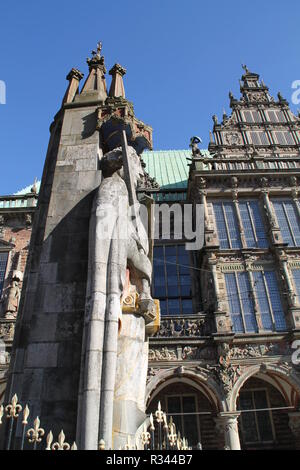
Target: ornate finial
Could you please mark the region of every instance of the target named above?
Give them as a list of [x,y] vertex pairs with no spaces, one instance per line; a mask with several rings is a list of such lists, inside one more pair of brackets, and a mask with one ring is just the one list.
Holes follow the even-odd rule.
[[101,56],[102,47],[102,43],[99,41],[97,44],[97,49],[91,51],[92,57],[93,58],[87,58],[87,62],[89,66],[102,65],[104,66],[104,58],[105,57]]
[[119,64],[117,62],[111,69],[109,72],[110,75],[114,75],[114,74],[118,73],[122,76],[124,76],[126,73],[126,69]]
[[99,60],[101,56],[102,47],[102,43],[100,40],[97,44],[97,48],[96,50],[92,50],[93,57],[97,57]]
[[14,395],[11,400],[11,404],[10,402],[5,408],[5,410],[7,414],[7,418],[18,418],[19,414],[22,410],[22,406],[18,403],[18,399],[17,394],[14,394]]
[[31,193],[36,194],[37,194],[37,178],[36,176],[32,187],[31,188]]
[[26,403],[26,405],[23,411],[23,417],[22,424],[24,425],[28,424],[28,419],[30,412],[28,405]]
[[53,444],[51,448],[53,449],[51,450],[70,450],[70,444],[66,442],[65,441],[65,435],[63,431],[62,429],[58,436],[58,441]]
[[40,427],[40,420],[38,416],[37,416],[33,424],[34,424],[33,428],[30,428],[27,432],[28,441],[31,443],[36,443],[34,444],[41,442],[43,437],[45,433],[45,431],[44,429]]
[[51,446],[53,441],[53,434],[51,430],[50,431],[47,436],[46,439],[46,441],[47,445],[46,450],[51,450]]
[[245,73],[249,73],[249,71],[248,67],[244,64],[242,64],[242,68],[244,69]]
[[218,123],[218,119],[216,115],[213,115],[212,118],[215,125],[219,124]]
[[155,415],[158,423],[164,422],[163,421],[163,411],[161,409],[161,404],[159,400],[157,409],[155,413]]
[[66,77],[66,80],[70,81],[73,78],[77,79],[79,81],[83,78],[84,74],[77,69],[73,67]]

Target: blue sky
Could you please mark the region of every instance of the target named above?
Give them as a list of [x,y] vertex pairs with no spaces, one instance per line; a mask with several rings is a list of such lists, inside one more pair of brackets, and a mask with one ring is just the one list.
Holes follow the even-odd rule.
[[[246,2],[235,1],[165,0],[115,0],[111,2],[99,0],[72,1],[66,0],[57,1],[22,0],[2,3],[0,37],[0,80],[6,81],[6,105],[0,105],[0,153],[1,159],[0,194],[10,194],[29,184],[41,175],[49,137],[49,126],[61,103],[67,84],[65,77],[71,68],[75,67],[87,74],[86,58],[99,39],[103,42],[103,52],[108,70],[116,62],[126,67],[125,86],[127,99],[134,101],[136,116],[153,127],[154,149],[187,149],[190,136],[200,135],[206,148],[213,114],[222,115],[223,106],[229,113],[228,91],[239,95],[238,80],[242,74],[241,63],[246,63],[250,69],[259,73],[274,95],[279,91],[290,101],[292,92],[291,83],[300,78],[300,4],[299,0],[289,0],[285,2],[265,0]],[[296,111],[297,106],[291,105],[292,110]]]

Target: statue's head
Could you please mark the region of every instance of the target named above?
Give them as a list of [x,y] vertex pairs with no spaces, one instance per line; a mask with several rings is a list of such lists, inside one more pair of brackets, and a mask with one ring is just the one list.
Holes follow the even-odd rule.
[[[108,177],[117,172],[123,179],[124,177],[122,151],[122,147],[118,147],[113,150],[109,152],[104,155],[100,162],[100,169],[102,170],[104,177]],[[138,182],[144,174],[140,158],[133,147],[128,146],[128,150],[130,165],[130,169],[133,181],[136,188]]]

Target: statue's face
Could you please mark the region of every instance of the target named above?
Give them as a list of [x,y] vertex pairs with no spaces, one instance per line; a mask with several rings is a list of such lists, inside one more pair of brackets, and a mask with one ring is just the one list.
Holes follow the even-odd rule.
[[131,147],[129,147],[130,161],[130,168],[132,173],[133,181],[136,188],[138,182],[142,177],[144,173],[142,168],[141,161],[135,150]]

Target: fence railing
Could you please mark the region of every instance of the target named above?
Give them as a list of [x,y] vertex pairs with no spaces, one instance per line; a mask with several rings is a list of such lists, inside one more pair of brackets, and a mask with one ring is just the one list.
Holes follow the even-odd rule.
[[[76,442],[71,443],[67,442],[63,429],[62,429],[55,440],[52,430],[46,431],[41,424],[40,418],[37,415],[30,426],[29,423],[30,410],[27,404],[23,407],[19,402],[16,393],[12,398],[9,404],[0,406],[0,426],[5,426],[4,439],[2,446],[4,450],[22,450],[26,449],[37,450],[77,450]],[[181,436],[180,431],[176,431],[176,426],[171,416],[168,422],[166,413],[162,411],[160,402],[159,401],[157,409],[145,422],[140,433],[136,436],[134,440],[129,436],[125,445],[117,450],[188,450],[192,449],[189,445],[187,439]],[[99,442],[98,450],[111,450],[106,448],[105,442],[102,438]],[[201,450],[201,443],[196,447]],[[18,438],[16,432],[18,427],[19,429]]]

